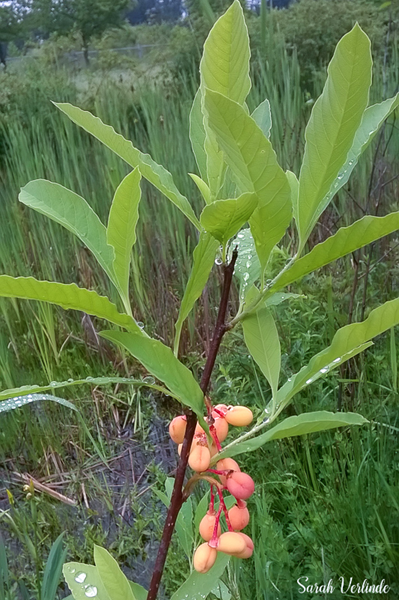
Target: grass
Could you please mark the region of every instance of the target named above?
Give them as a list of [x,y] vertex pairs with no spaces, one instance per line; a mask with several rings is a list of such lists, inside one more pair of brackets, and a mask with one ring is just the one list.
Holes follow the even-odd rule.
[[[291,414],[314,409],[334,410],[339,407],[360,412],[370,420],[370,426],[273,443],[245,460],[244,466],[259,484],[251,506],[251,530],[258,544],[253,561],[232,563],[224,580],[233,598],[297,598],[296,579],[303,575],[317,583],[341,576],[376,582],[386,578],[396,598],[399,537],[397,522],[398,511],[396,336],[379,338],[374,347],[344,370],[313,386],[292,403]],[[23,597],[21,583],[38,595],[42,572],[51,544],[65,528],[70,558],[91,562],[93,542],[107,546],[133,579],[141,572],[147,584],[156,540],[162,524],[163,510],[151,492],[151,486],[163,487],[165,476],[175,465],[174,449],[167,443],[166,420],[179,409],[156,395],[116,386],[60,392],[77,405],[110,466],[107,470],[78,422],[63,406],[43,404],[3,416],[0,432],[0,478],[0,509],[0,528],[4,533],[12,578],[12,597]],[[85,197],[104,220],[116,187],[128,170],[126,165],[63,117],[49,100],[73,102],[99,115],[173,173],[177,185],[199,213],[202,200],[187,173],[197,171],[188,140],[188,116],[196,85],[191,78],[131,90],[127,82],[96,81],[80,92],[70,83],[67,71],[49,75],[38,65],[28,64],[22,73],[1,75],[7,94],[0,111],[1,192],[0,215],[0,272],[71,282],[94,288],[116,298],[90,257],[64,229],[16,202],[19,188],[34,178],[44,177],[59,182]],[[283,375],[288,377],[331,340],[334,330],[347,323],[351,304],[353,320],[361,319],[363,312],[397,295],[398,265],[397,235],[377,245],[307,278],[294,290],[306,296],[281,306],[275,314],[281,335]],[[78,316],[50,306],[2,299],[0,303],[0,378],[2,388],[100,374],[145,375],[121,355],[104,347],[101,354]],[[145,185],[131,275],[131,300],[135,317],[170,344],[179,303],[190,268],[196,233],[173,206],[149,186]],[[364,156],[349,187],[339,193],[310,240],[310,246],[366,212],[382,214],[397,208],[397,124],[392,121]],[[271,61],[254,63],[257,81],[248,102],[251,111],[266,97],[270,99],[273,118],[272,141],[283,166],[298,172],[305,126],[312,105],[300,85],[298,61],[278,46]],[[270,392],[245,350],[240,330],[230,333],[214,376],[214,396],[226,403],[243,400],[256,411],[262,411]],[[206,334],[204,301],[200,301],[185,330],[181,346],[189,364],[198,373]],[[67,506],[40,492],[28,498],[14,472],[28,472],[50,488],[80,501],[79,507]],[[393,68],[388,81],[377,64],[374,99],[395,92],[399,76]],[[168,595],[181,579],[180,565],[171,557],[166,589]],[[220,278],[216,269],[208,290],[209,307],[215,306]],[[322,75],[315,78],[314,96],[321,90]],[[284,241],[287,247],[296,241],[292,230]],[[14,505],[9,506],[6,487],[14,494]]]

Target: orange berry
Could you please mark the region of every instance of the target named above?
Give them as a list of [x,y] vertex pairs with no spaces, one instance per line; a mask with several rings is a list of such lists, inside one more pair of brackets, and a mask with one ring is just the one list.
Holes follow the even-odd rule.
[[[232,470],[240,472],[240,468],[237,462],[231,458],[226,458],[219,461],[218,460],[217,466],[217,470]],[[220,480],[223,485],[226,485],[226,476],[220,475],[219,476]]]
[[182,415],[174,418],[171,422],[169,426],[169,433],[171,438],[176,444],[180,444],[183,442],[187,423],[186,416]]
[[234,472],[226,478],[226,486],[229,492],[235,497],[244,500],[248,498],[253,494],[255,487],[254,481],[252,479],[248,474],[240,472]]
[[201,472],[205,471],[209,468],[210,464],[211,457],[210,452],[207,446],[197,445],[192,450],[189,456],[188,463],[193,470],[197,472]]
[[216,418],[214,424],[214,425],[219,442],[223,442],[226,438],[228,434],[228,424],[225,418]]
[[249,512],[246,506],[240,507],[238,505],[234,505],[228,512],[229,519],[231,525],[234,530],[240,530],[244,529],[248,525],[250,518]]
[[248,408],[244,406],[230,406],[227,412],[225,417],[227,422],[231,425],[236,426],[246,426],[250,424],[253,419],[253,415],[252,411]]
[[[199,532],[202,538],[206,541],[210,541],[213,535],[215,524],[216,518],[216,514],[211,514],[208,512],[203,518],[200,523],[199,528]],[[218,525],[217,536],[219,537],[221,534],[221,527],[219,523]]]
[[217,550],[211,547],[206,543],[202,543],[196,550],[194,554],[193,561],[193,565],[195,570],[200,573],[205,573],[211,569],[215,562],[217,557]]
[[245,550],[242,553],[234,555],[240,558],[245,559],[251,557],[253,553],[254,549],[254,545],[252,539],[247,535],[243,533],[239,532],[239,535],[245,540],[246,546]]
[[219,538],[219,542],[216,550],[229,554],[236,555],[244,553],[247,547],[246,541],[239,533],[235,532],[224,532]]

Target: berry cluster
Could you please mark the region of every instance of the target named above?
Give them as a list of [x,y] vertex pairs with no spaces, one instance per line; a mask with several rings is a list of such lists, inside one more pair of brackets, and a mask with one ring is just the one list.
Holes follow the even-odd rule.
[[[246,426],[250,424],[253,418],[251,410],[243,406],[234,406],[218,405],[213,408],[207,398],[208,415],[206,419],[212,439],[211,445],[203,428],[198,424],[195,431],[189,455],[188,465],[196,472],[201,474],[205,480],[209,482],[211,497],[208,512],[201,521],[199,528],[199,532],[205,543],[201,544],[195,552],[193,562],[195,570],[201,573],[206,573],[215,563],[218,551],[222,552],[241,558],[249,558],[253,554],[254,545],[250,537],[240,531],[249,524],[249,513],[245,501],[254,493],[254,482],[250,476],[242,472],[236,461],[230,458],[221,459],[217,462],[216,469],[210,468],[211,459],[222,449],[221,444],[226,438],[228,434],[229,425],[238,426]],[[169,426],[169,432],[172,440],[179,445],[178,450],[180,454],[186,428],[186,417],[182,415],[173,419]],[[223,496],[224,489],[228,491],[235,498],[236,502],[228,511]],[[222,513],[224,514],[228,531],[222,534],[220,520]],[[219,509],[215,509],[215,497],[217,493],[219,500]],[[212,478],[208,474],[217,475],[218,479]]]

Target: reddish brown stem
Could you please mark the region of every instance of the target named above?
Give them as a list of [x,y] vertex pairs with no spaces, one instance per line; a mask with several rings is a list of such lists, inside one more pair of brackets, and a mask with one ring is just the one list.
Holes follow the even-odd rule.
[[[178,514],[184,501],[183,490],[184,479],[188,461],[189,453],[197,421],[196,415],[191,412],[187,414],[187,425],[180,458],[177,470],[170,504],[168,510],[161,540],[148,593],[147,600],[155,600],[157,596],[169,547]],[[230,264],[223,266],[224,281],[217,319],[209,352],[201,379],[200,387],[205,396],[207,391],[221,341],[226,329],[225,323],[229,296],[234,268],[238,253],[235,248]]]

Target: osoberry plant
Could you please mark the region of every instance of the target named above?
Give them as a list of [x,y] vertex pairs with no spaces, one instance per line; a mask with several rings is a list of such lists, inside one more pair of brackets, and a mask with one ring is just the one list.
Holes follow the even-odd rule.
[[[18,200],[72,231],[92,253],[117,290],[121,309],[92,289],[27,277],[0,276],[0,296],[44,301],[87,313],[117,326],[100,334],[128,352],[160,383],[123,378],[96,378],[89,381],[100,385],[112,381],[153,388],[179,401],[186,411],[170,423],[170,436],[180,446],[180,457],[168,503],[167,515],[149,591],[128,580],[104,548],[95,547],[94,565],[66,563],[63,573],[74,598],[93,597],[106,600],[156,599],[172,534],[191,500],[190,494],[196,483],[210,485],[210,502],[197,527],[204,541],[194,552],[193,573],[171,599],[195,598],[198,588],[204,598],[218,583],[229,560],[250,557],[257,545],[242,531],[250,520],[246,502],[255,488],[252,479],[242,471],[233,457],[254,451],[269,441],[343,426],[364,424],[367,420],[355,413],[314,411],[282,419],[280,415],[296,394],[371,345],[374,337],[399,324],[399,299],[393,299],[371,311],[365,320],[338,329],[330,345],[317,354],[292,377],[280,384],[281,356],[279,336],[274,317],[280,303],[295,301],[295,294],[283,290],[306,275],[398,229],[399,211],[382,217],[366,216],[309,249],[309,235],[338,190],[347,182],[360,157],[385,121],[399,106],[398,95],[368,107],[372,68],[370,41],[358,24],[340,40],[329,66],[325,87],[312,109],[305,135],[305,150],[299,174],[281,167],[269,139],[272,119],[267,98],[250,114],[246,101],[250,89],[248,33],[240,3],[236,0],[215,24],[206,40],[200,68],[201,81],[190,113],[190,137],[199,172],[190,175],[200,191],[204,206],[199,218],[174,183],[172,174],[95,116],[69,104],[56,104],[59,110],[134,168],[116,188],[106,227],[84,199],[59,184],[43,180],[30,181],[21,191]],[[173,349],[151,336],[136,322],[130,302],[129,283],[131,252],[136,236],[142,177],[153,185],[184,214],[198,233],[191,273],[180,306]],[[254,419],[246,406],[213,406],[210,380],[223,336],[236,327],[242,327],[245,344],[269,385],[269,401]],[[200,382],[179,358],[180,336],[185,321],[205,287],[216,261],[223,281],[215,326]],[[77,383],[66,381],[45,386],[29,386],[0,392],[0,411],[16,408],[37,400],[50,399],[75,409],[74,405],[44,392]],[[272,271],[270,258],[282,241],[289,226],[297,233],[290,247],[291,256],[279,273]],[[233,316],[229,307],[229,295],[234,277],[239,288],[239,308]],[[226,438],[229,427],[246,427],[237,434]],[[189,559],[193,550],[182,543]],[[186,480],[188,465],[195,473]]]

